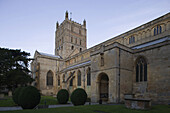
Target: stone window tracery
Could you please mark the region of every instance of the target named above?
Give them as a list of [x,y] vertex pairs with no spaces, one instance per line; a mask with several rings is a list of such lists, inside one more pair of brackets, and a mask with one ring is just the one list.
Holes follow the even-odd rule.
[[53,75],[51,71],[48,71],[47,76],[47,86],[53,86]]
[[132,35],[129,39],[129,44],[135,43],[135,37],[133,36]]
[[73,86],[73,78],[71,78],[70,82],[70,86]]
[[92,69],[88,68],[87,73],[87,86],[90,86],[91,84],[91,70]]
[[138,59],[136,65],[136,82],[148,81],[147,80],[147,65],[146,60],[142,57]]
[[81,44],[81,39],[80,41],[80,46]]
[[154,36],[162,33],[162,27],[159,25],[157,25],[154,29]]
[[60,86],[60,76],[58,76],[58,86]]
[[71,42],[73,42],[73,37],[71,37]]
[[77,82],[78,86],[81,86],[81,73],[79,69],[77,76],[78,76],[77,80],[79,80]]

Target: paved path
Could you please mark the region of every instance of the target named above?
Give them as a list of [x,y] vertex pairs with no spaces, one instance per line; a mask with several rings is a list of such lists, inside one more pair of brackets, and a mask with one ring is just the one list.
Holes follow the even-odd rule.
[[[4,111],[17,110],[21,110],[23,109],[19,106],[15,107],[0,107],[0,111]],[[71,104],[58,105],[49,105],[48,109],[49,108],[53,108],[62,107],[70,107],[74,105],[70,103]],[[91,105],[97,105],[99,103],[91,103]],[[87,103],[86,101],[85,105],[89,105],[88,101]]]
[[0,107],[0,111],[4,111],[17,110],[22,110],[22,108],[20,107]]

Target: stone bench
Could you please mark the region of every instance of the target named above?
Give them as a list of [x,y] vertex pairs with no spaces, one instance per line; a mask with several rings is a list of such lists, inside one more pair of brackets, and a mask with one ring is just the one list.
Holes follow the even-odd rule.
[[146,110],[151,108],[151,99],[147,99],[137,98],[125,98],[125,105],[127,108],[136,109]]

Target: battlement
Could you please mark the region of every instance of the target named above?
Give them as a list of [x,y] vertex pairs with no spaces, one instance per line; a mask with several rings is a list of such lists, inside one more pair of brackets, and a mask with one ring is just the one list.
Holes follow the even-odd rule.
[[57,21],[56,25],[55,40],[55,54],[58,55],[63,56],[61,57],[66,58],[78,53],[86,49],[86,30],[86,22],[84,19],[83,24],[81,24],[72,20],[71,18],[69,19],[68,11],[66,11],[65,15],[65,19],[60,25]]
[[66,11],[65,15],[65,19],[60,25],[57,20],[56,27],[56,32],[58,28],[59,30],[62,26],[63,28],[64,23],[67,23],[68,21],[68,23],[73,25],[77,27],[80,27],[86,29],[86,21],[84,18],[83,23],[83,24],[77,22],[71,19],[73,18],[70,18],[69,20],[68,12]]

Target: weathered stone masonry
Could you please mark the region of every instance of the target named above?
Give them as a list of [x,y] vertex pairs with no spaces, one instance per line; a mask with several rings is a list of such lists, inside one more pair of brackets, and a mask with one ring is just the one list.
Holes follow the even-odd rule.
[[34,57],[34,61],[32,62],[32,66],[33,76],[36,80],[34,85],[41,90],[41,93],[45,95],[56,95],[59,90],[63,88],[68,90],[71,94],[72,91],[77,88],[81,88],[85,89],[88,95],[92,102],[97,102],[100,100],[106,101],[112,103],[124,102],[124,94],[132,94],[136,97],[145,99],[150,98],[153,103],[170,103],[170,34],[170,13],[169,13],[158,18],[120,35],[108,40],[88,49],[87,50],[86,44],[87,36],[86,21],[84,20],[82,25],[73,21],[69,18],[68,11],[65,15],[65,19],[60,25],[57,21],[56,27],[55,38],[55,55],[46,54],[41,52],[36,51]]

